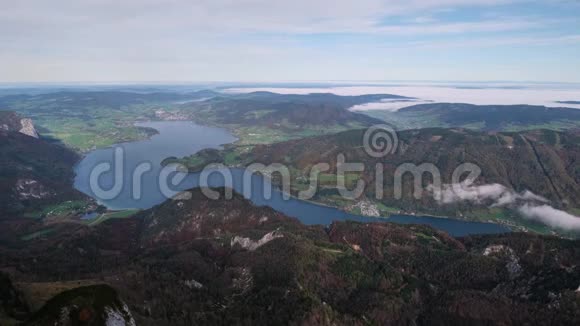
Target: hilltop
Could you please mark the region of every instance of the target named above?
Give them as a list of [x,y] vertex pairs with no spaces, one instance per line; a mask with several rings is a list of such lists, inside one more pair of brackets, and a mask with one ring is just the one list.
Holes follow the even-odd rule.
[[224,95],[212,98],[204,101],[185,103],[180,110],[189,114],[193,120],[205,124],[212,124],[232,130],[241,138],[239,142],[244,144],[267,143],[335,132],[365,127],[383,122],[363,114],[347,110],[354,105],[372,102],[387,98],[404,98],[399,96],[387,94],[375,94],[355,96],[342,96],[331,94],[286,95],[267,92],[255,92],[246,94]]
[[[528,219],[522,217],[522,210],[533,215],[525,205],[527,203],[535,206],[550,205],[561,211],[548,211],[554,214],[566,215],[566,221],[579,212],[580,204],[580,171],[577,163],[580,159],[580,136],[572,131],[566,133],[547,130],[519,132],[478,132],[465,129],[443,129],[435,128],[398,132],[398,145],[396,153],[377,159],[368,155],[363,146],[363,130],[353,130],[325,136],[313,137],[266,145],[232,147],[222,151],[208,150],[180,160],[169,160],[165,162],[180,162],[195,170],[203,168],[207,163],[225,163],[229,165],[244,166],[253,163],[281,163],[289,167],[292,177],[292,194],[308,188],[311,169],[316,163],[329,163],[330,170],[321,172],[318,182],[321,188],[312,200],[358,212],[354,201],[341,198],[337,190],[337,156],[342,153],[346,158],[346,162],[363,162],[366,171],[349,173],[345,181],[347,188],[352,189],[358,180],[364,180],[367,186],[363,196],[357,200],[369,201],[386,216],[394,212],[422,213],[504,223],[519,227],[530,228],[540,232],[550,232],[540,225],[548,221],[541,216]],[[432,163],[440,170],[442,184],[450,185],[453,171],[463,163],[476,164],[483,171],[470,191],[456,198],[448,187],[442,190],[443,199],[438,201],[428,187],[433,181],[428,174],[424,180],[421,199],[413,198],[413,179],[408,174],[403,180],[402,197],[396,200],[394,192],[394,174],[398,167],[406,163],[416,164]],[[375,166],[378,162],[382,164],[384,178],[382,199],[376,201],[374,182],[376,178]],[[548,227],[565,232],[571,229],[557,219],[548,223]],[[274,182],[279,182],[278,175],[274,174]],[[477,191],[488,191],[480,196]],[[577,223],[573,228],[577,231]]]
[[459,103],[432,103],[408,106],[394,112],[384,111],[365,111],[370,116],[382,119],[394,125],[399,129],[412,129],[436,127],[451,128],[466,128],[484,131],[518,131],[538,129],[564,130],[580,128],[580,110],[572,108],[552,108],[543,106],[521,105],[478,105]]

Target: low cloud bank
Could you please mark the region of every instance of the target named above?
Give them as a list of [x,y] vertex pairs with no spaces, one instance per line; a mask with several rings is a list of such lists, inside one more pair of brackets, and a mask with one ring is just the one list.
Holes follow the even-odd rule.
[[[580,109],[580,104],[563,104],[556,101],[577,100],[580,89],[580,84],[534,84],[512,83],[459,83],[437,84],[404,82],[398,85],[386,84],[367,85],[303,87],[288,88],[281,87],[233,88],[224,90],[228,93],[248,93],[254,91],[268,91],[281,94],[331,93],[339,95],[390,94],[401,95],[423,101],[437,103],[466,103],[478,105],[517,105],[521,104],[540,105],[551,107],[567,107]],[[419,103],[406,103],[409,105],[399,106],[404,103],[377,102],[366,109],[382,109],[395,111],[399,108]],[[358,106],[358,110],[363,109]]]
[[547,203],[547,199],[534,194],[528,190],[518,193],[500,184],[490,184],[477,186],[473,185],[457,184],[445,184],[439,189],[431,188],[433,195],[440,203],[447,204],[463,201],[467,201],[479,204],[490,202],[491,207],[500,207],[509,205],[524,201],[525,202],[533,201]]
[[375,110],[390,111],[396,111],[402,108],[414,105],[423,104],[427,104],[432,103],[431,101],[419,100],[406,100],[388,99],[384,99],[379,102],[375,102],[357,105],[354,106],[348,109],[354,111],[371,111]]
[[439,189],[430,188],[430,190],[437,201],[442,204],[450,204],[465,201],[480,204],[486,204],[490,207],[508,207],[516,210],[522,217],[542,223],[551,227],[565,230],[580,231],[580,218],[569,213],[552,207],[548,205],[549,201],[545,198],[535,194],[527,190],[519,193],[500,184],[490,184],[477,186],[473,185],[468,186],[459,184],[445,184]]
[[526,204],[518,208],[518,211],[525,217],[542,223],[552,227],[567,230],[572,230],[576,231],[580,230],[580,217],[575,216],[564,211],[556,209],[548,205],[535,206],[528,204]]

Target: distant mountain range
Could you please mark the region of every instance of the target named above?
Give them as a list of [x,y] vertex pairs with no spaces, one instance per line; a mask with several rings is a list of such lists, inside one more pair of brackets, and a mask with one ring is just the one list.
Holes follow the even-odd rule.
[[16,95],[9,95],[0,97],[0,107],[9,108],[24,102],[29,106],[39,105],[38,111],[51,109],[62,110],[80,110],[94,107],[119,108],[129,105],[178,101],[209,98],[220,94],[209,90],[182,93],[168,92],[142,92],[112,91],[63,91],[29,95],[24,94]]
[[387,98],[405,98],[400,96],[385,94],[376,94],[356,96],[340,96],[331,94],[286,95],[267,92],[256,92],[252,93],[215,97],[206,101],[184,104],[183,108],[192,108],[192,118],[216,123],[249,126],[258,126],[296,129],[307,128],[311,126],[342,126],[347,127],[351,125],[359,126],[373,124],[381,121],[359,113],[350,112],[346,109],[355,105],[372,102]]
[[62,141],[68,146],[82,152],[120,142],[142,139],[148,136],[148,132],[132,126],[135,121],[152,120],[193,120],[202,124],[208,124],[227,128],[236,134],[244,144],[260,144],[325,134],[366,127],[386,121],[400,129],[413,129],[435,127],[449,128],[456,127],[488,131],[514,131],[538,129],[566,130],[580,128],[580,110],[568,108],[549,108],[541,106],[517,105],[488,105],[484,106],[456,103],[434,103],[409,106],[395,112],[378,110],[355,112],[347,110],[354,106],[386,100],[408,101],[413,99],[390,94],[372,94],[356,96],[342,96],[326,93],[294,95],[259,92],[240,94],[221,93],[210,90],[184,92],[86,91],[70,91],[43,94],[23,95],[11,95],[0,97],[0,106],[34,118],[44,133]]
[[571,108],[550,108],[542,106],[520,105],[477,105],[457,103],[433,103],[431,104],[422,104],[405,107],[395,112],[379,111],[381,110],[364,112],[371,116],[382,119],[391,123],[399,129],[412,129],[434,127],[458,127],[489,131],[513,131],[537,129],[543,129],[562,130],[580,128],[580,110]]
[[567,104],[580,104],[580,101],[556,101],[556,103]]
[[325,123],[344,125],[361,123],[366,124],[378,121],[364,115],[344,110],[354,105],[372,102],[387,98],[404,99],[404,97],[386,94],[376,94],[356,96],[341,96],[330,94],[287,95],[265,92],[257,92],[245,94],[227,94],[206,90],[201,91],[180,93],[108,91],[64,91],[44,94],[26,95],[11,95],[0,97],[0,107],[13,108],[23,108],[29,114],[83,114],[92,116],[99,113],[87,111],[98,109],[125,109],[130,106],[171,104],[191,113],[192,118],[227,124],[258,125],[288,124],[297,126],[318,125]]
[[211,90],[204,90],[192,92],[140,92],[120,90],[93,91],[79,90],[70,90],[50,93],[10,95],[0,97],[0,107],[16,111],[20,114],[34,118],[42,133],[60,141],[80,153],[122,142],[139,140],[150,136],[151,132],[134,126],[134,122],[148,120],[192,120],[202,124],[208,124],[226,128],[233,132],[245,143],[264,143],[330,133],[363,127],[382,122],[366,115],[348,111],[347,108],[359,104],[378,101],[385,98],[405,99],[399,96],[384,94],[353,96],[339,96],[332,94],[286,95],[264,92],[241,94],[218,93]]

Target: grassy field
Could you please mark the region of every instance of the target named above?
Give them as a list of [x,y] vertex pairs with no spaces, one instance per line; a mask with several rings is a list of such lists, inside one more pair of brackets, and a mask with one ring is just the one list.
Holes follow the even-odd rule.
[[537,129],[547,129],[552,130],[563,131],[576,128],[580,128],[580,122],[576,121],[559,121],[555,122],[542,124],[536,124],[521,126],[523,125],[516,125],[512,124],[506,126],[505,131],[515,132]]
[[[245,145],[266,144],[285,141],[293,139],[323,135],[336,133],[358,127],[352,126],[347,128],[339,125],[321,126],[311,126],[301,127],[297,126],[283,125],[278,128],[276,127],[254,126],[250,127],[225,125],[221,126],[229,129],[240,139],[235,143],[238,145]],[[358,126],[361,128],[364,126]]]
[[381,213],[381,216],[388,216],[393,214],[397,214],[400,210],[399,208],[391,207],[387,206],[382,203],[378,202],[377,205],[378,208]]
[[21,240],[25,241],[29,241],[35,239],[49,234],[55,231],[55,229],[51,228],[47,228],[31,233],[21,237]]
[[[265,144],[300,138],[334,133],[357,127],[356,123],[348,126],[334,125],[301,126],[283,121],[274,125],[263,126],[259,125],[249,126],[231,124],[217,123],[214,116],[199,116],[186,109],[180,109],[178,103],[155,103],[137,104],[114,107],[101,105],[83,106],[74,103],[69,107],[63,107],[47,102],[28,102],[24,100],[11,105],[11,109],[15,110],[24,116],[32,118],[42,136],[52,138],[81,153],[123,142],[133,141],[146,138],[151,135],[151,131],[133,126],[136,121],[157,120],[155,112],[161,108],[166,112],[179,114],[183,117],[189,116],[199,123],[228,129],[239,138],[236,145],[244,145]],[[259,116],[270,112],[269,110],[248,112],[248,114]]]
[[92,117],[63,117],[47,116],[35,117],[34,122],[43,131],[41,135],[52,138],[57,139],[69,147],[79,152],[85,152],[99,148],[107,147],[117,143],[132,141],[143,139],[151,135],[152,131],[146,129],[133,126],[133,122],[141,117],[138,115],[124,114],[120,112],[109,112],[109,110],[104,110],[111,115],[101,112],[97,115]]
[[124,210],[120,211],[111,211],[101,214],[98,216],[92,219],[83,220],[83,222],[90,226],[95,226],[106,221],[110,219],[121,218],[127,218],[132,216],[136,214],[140,210]]
[[133,141],[146,138],[149,134],[143,129],[131,126],[119,126],[115,125],[110,121],[98,121],[94,124],[88,125],[84,122],[74,119],[58,122],[54,121],[40,122],[37,124],[50,131],[43,135],[60,140],[69,147],[81,152],[86,152],[98,148],[107,147],[117,143],[124,142]]
[[[69,147],[79,152],[86,152],[98,148],[106,147],[117,143],[137,140],[146,138],[151,134],[151,130],[135,127],[133,122],[156,119],[155,112],[161,108],[168,111],[178,105],[171,102],[161,102],[155,101],[140,103],[124,102],[123,95],[117,94],[109,94],[87,93],[83,95],[72,92],[66,96],[59,94],[47,94],[41,98],[29,97],[8,101],[3,108],[15,111],[23,116],[31,118],[42,136],[60,141]],[[84,96],[99,96],[103,97],[92,101],[87,100]]]
[[44,208],[41,211],[25,213],[25,216],[31,218],[58,217],[62,217],[75,216],[86,212],[89,207],[94,204],[90,201],[79,200],[75,201],[68,201],[54,205],[51,205]]
[[[110,211],[103,213],[98,214],[95,218],[89,219],[82,219],[80,222],[85,224],[89,226],[95,226],[106,221],[110,219],[123,218],[127,218],[132,216],[136,214],[140,210],[124,210],[120,211]],[[47,236],[57,230],[52,227],[48,226],[44,228],[39,230],[32,233],[27,234],[21,237],[21,240],[25,241],[29,241],[33,240]],[[59,214],[66,214],[71,211],[67,209],[75,209],[81,207],[81,202],[72,202],[68,205],[62,205],[56,206],[52,208],[52,212],[58,211]],[[65,219],[70,217],[70,215],[57,215],[61,218]],[[74,219],[76,220],[71,221],[79,221],[78,219]]]

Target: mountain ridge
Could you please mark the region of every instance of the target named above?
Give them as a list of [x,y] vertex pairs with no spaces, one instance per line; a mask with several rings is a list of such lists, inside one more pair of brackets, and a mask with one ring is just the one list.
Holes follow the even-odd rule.
[[367,115],[387,121],[401,129],[414,129],[435,127],[456,128],[466,128],[483,131],[523,131],[543,128],[562,131],[572,129],[580,129],[580,109],[561,107],[549,107],[534,105],[479,105],[463,103],[426,103],[404,107],[394,112],[379,110],[362,112]]
[[[19,216],[26,213],[32,213],[49,205],[74,200],[89,201],[88,197],[74,189],[73,184],[74,173],[73,166],[81,157],[65,147],[52,143],[34,136],[35,132],[34,125],[25,125],[29,128],[23,131],[18,125],[25,119],[13,112],[2,111],[0,125],[10,126],[10,128],[0,129],[0,164],[2,168],[0,175],[0,217]],[[34,131],[33,136],[29,135],[30,131]]]
[[[450,322],[480,325],[556,322],[562,324],[578,323],[580,300],[575,290],[580,283],[578,241],[526,234],[478,236],[455,239],[428,226],[379,223],[335,222],[328,227],[303,225],[283,215],[258,223],[263,215],[272,217],[272,209],[256,206],[235,194],[229,217],[222,216],[218,208],[225,199],[212,200],[203,196],[200,188],[189,190],[191,203],[180,197],[143,212],[144,218],[112,219],[92,228],[80,225],[68,226],[79,230],[46,235],[44,241],[29,244],[25,250],[12,251],[1,246],[0,267],[12,266],[18,284],[48,284],[56,280],[66,280],[81,286],[97,276],[127,304],[127,310],[138,325],[215,324],[295,324],[348,325],[369,323],[391,324],[444,325]],[[138,238],[148,239],[165,231],[178,230],[184,222],[198,221],[209,227],[205,231],[171,241],[151,242],[134,240]],[[170,218],[168,224],[149,233],[124,230],[135,222],[148,228],[154,219]],[[34,318],[57,316],[63,304],[48,303]],[[72,287],[67,296],[80,297],[81,288]],[[227,189],[212,189],[225,196]],[[118,235],[115,239],[107,235],[112,230]]]
[[[163,163],[178,162],[198,171],[210,163],[224,163],[232,166],[246,166],[253,163],[271,164],[279,163],[289,167],[291,174],[291,192],[295,195],[309,185],[311,167],[318,163],[327,163],[331,169],[322,173],[324,182],[319,180],[319,190],[313,199],[328,205],[342,207],[352,206],[353,202],[338,198],[336,175],[339,154],[344,155],[346,162],[363,163],[366,171],[352,174],[345,186],[354,187],[356,180],[364,180],[367,186],[360,200],[373,200],[376,193],[374,182],[376,178],[375,167],[378,162],[383,169],[383,197],[375,204],[390,207],[389,211],[418,212],[440,216],[466,216],[470,219],[507,223],[512,226],[533,227],[538,231],[543,228],[532,224],[542,221],[522,219],[518,202],[529,200],[538,204],[545,199],[544,204],[549,203],[559,210],[574,211],[580,207],[580,171],[576,162],[580,161],[580,138],[577,132],[559,132],[548,130],[517,132],[478,132],[465,129],[450,129],[433,128],[398,132],[398,147],[394,154],[377,159],[368,155],[363,146],[365,130],[351,130],[335,134],[312,137],[278,143],[243,147],[232,146],[221,151],[204,151],[183,159],[170,159]],[[437,201],[434,190],[430,191],[428,185],[433,182],[429,174],[422,185],[421,198],[414,199],[413,177],[403,176],[401,198],[397,199],[394,192],[394,175],[399,167],[410,163],[418,166],[424,163],[433,164],[440,173],[443,188],[437,193],[447,196]],[[453,172],[464,163],[476,164],[483,171],[466,199],[455,196],[450,190]],[[494,191],[487,197],[477,197],[478,187]],[[273,182],[280,183],[279,175],[273,174]],[[546,228],[541,232],[550,232]],[[534,194],[541,197],[532,198]]]

